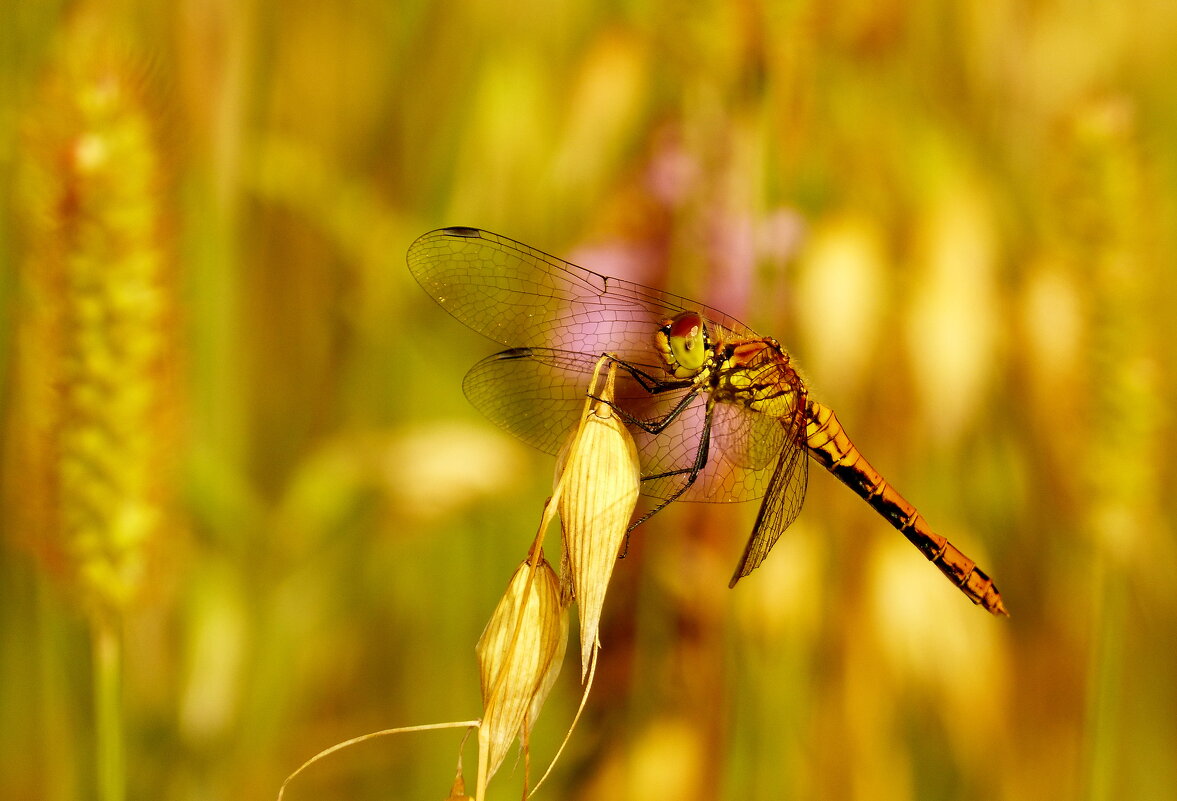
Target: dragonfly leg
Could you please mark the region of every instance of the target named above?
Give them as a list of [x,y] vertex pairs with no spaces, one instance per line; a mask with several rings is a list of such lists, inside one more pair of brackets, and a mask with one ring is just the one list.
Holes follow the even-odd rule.
[[[606,403],[620,416],[625,423],[635,426],[645,432],[655,436],[661,433],[685,411],[698,396],[700,387],[696,386],[682,397],[672,410],[660,419],[651,421],[638,419],[612,402],[591,396],[596,400]],[[682,388],[681,386],[674,386],[667,389],[675,389]],[[686,387],[692,382],[685,382]]]
[[684,483],[651,510],[647,512],[629,526],[627,533],[632,531],[647,520],[683,495],[695,482],[702,471],[706,467],[709,455],[710,437],[712,418],[712,410],[709,403],[705,417],[699,445],[693,464],[687,468],[683,468],[643,477],[643,481],[653,480],[679,476],[686,476]]
[[651,375],[635,365],[614,357],[610,357],[614,363],[624,370],[647,392],[651,394],[658,394],[691,386],[695,381],[687,379],[664,380]]
[[[624,370],[647,392],[652,395],[685,388],[691,388],[663,418],[654,421],[638,419],[624,409],[618,407],[614,402],[591,396],[595,400],[608,404],[626,424],[632,425],[653,436],[659,435],[683,413],[698,398],[702,385],[693,380],[677,380],[667,381],[656,378],[636,366],[615,358],[614,363]],[[624,558],[628,550],[630,532],[683,495],[695,482],[708,462],[712,421],[712,404],[708,401],[703,427],[695,457],[691,466],[642,477],[642,481],[647,481],[682,476],[686,477],[681,486],[627,528],[626,540],[619,558]]]

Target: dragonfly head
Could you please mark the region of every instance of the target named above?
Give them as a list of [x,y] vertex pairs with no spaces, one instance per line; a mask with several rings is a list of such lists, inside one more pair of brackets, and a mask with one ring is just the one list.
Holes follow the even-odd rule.
[[663,323],[656,336],[658,348],[669,369],[677,377],[684,378],[696,375],[703,367],[708,357],[708,340],[706,326],[700,314],[688,311],[679,314]]

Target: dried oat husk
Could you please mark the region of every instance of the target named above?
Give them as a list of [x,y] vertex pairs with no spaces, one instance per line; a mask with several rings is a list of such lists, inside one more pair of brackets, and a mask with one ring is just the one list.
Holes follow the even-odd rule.
[[479,729],[480,773],[479,786],[483,788],[501,764],[510,746],[517,736],[522,736],[525,742],[539,710],[555,682],[564,658],[568,629],[567,608],[561,603],[558,578],[547,560],[529,558],[516,570],[476,646],[483,698],[483,719]]
[[558,500],[565,556],[563,567],[579,606],[582,681],[587,673],[594,648],[599,647],[599,623],[609,581],[625,538],[640,490],[640,469],[636,445],[626,426],[609,404],[614,392],[615,366],[611,364],[604,389],[590,405],[584,422],[559,455],[557,468]]

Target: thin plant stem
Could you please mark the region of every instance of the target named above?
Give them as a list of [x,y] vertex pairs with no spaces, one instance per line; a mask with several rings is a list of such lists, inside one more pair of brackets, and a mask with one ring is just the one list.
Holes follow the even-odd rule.
[[93,683],[94,687],[97,794],[99,801],[123,801],[126,797],[126,757],[121,693],[122,643],[114,625],[106,615],[96,615],[93,625]]
[[[276,801],[283,801],[285,790],[292,780],[298,776],[306,769],[327,756],[354,745],[376,738],[396,734],[404,734],[464,727],[468,729],[477,728],[480,724],[480,720],[465,720],[400,727],[382,730],[352,738],[329,747],[321,751],[305,762],[286,778],[279,789]],[[461,774],[461,759],[459,751],[458,773]],[[464,736],[462,743],[464,748],[466,740]]]

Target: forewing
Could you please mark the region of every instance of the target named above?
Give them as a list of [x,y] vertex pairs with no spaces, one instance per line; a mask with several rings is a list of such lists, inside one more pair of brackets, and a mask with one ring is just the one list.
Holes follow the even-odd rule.
[[612,351],[628,362],[649,362],[654,358],[653,337],[662,320],[685,310],[700,311],[713,327],[713,335],[723,339],[756,337],[750,329],[719,311],[696,302],[632,282],[606,277],[505,237],[474,228],[444,228],[423,235],[411,245],[407,257],[409,269],[425,291],[458,320],[484,336],[510,347],[538,346],[598,355]]
[[[464,380],[464,389],[469,401],[493,422],[534,447],[551,454],[557,453],[581,418],[589,381],[597,357],[575,352],[543,348],[515,348],[495,354],[474,365]],[[725,403],[716,406],[709,457],[692,485],[679,498],[688,501],[742,501],[760,497],[768,478],[771,459],[754,468],[746,462],[750,450],[733,435],[733,425],[744,426],[745,431],[782,445],[781,425],[777,421]],[[629,426],[638,448],[643,474],[642,493],[662,499],[675,495],[696,465],[705,420],[707,396],[702,393],[693,396],[676,418],[655,436],[634,423]],[[614,403],[630,420],[650,423],[662,420],[687,397],[689,389],[681,388],[652,395],[632,376],[634,370],[657,375],[654,366],[629,364],[617,370]]]
[[[599,356],[545,348],[515,348],[491,355],[476,364],[468,371],[462,387],[470,402],[490,420],[530,445],[554,456],[578,425],[583,414],[591,375]],[[626,408],[635,408],[651,396],[624,370],[618,370],[615,387],[615,403]]]

